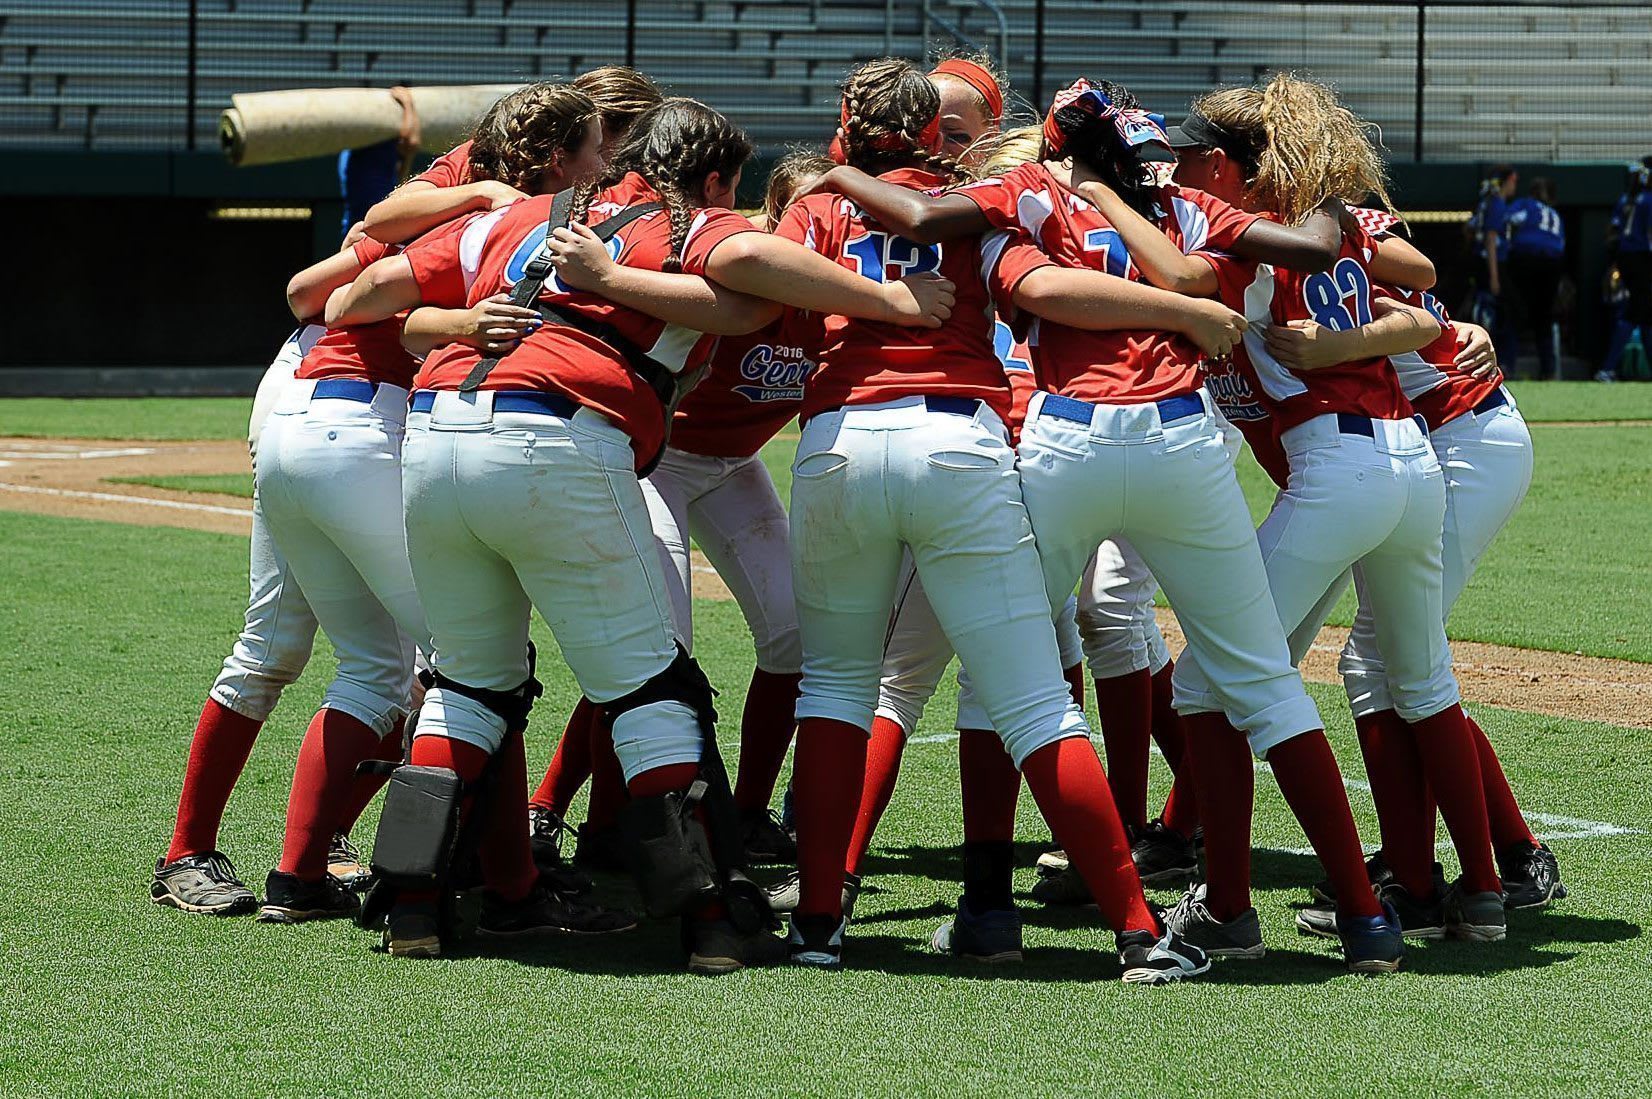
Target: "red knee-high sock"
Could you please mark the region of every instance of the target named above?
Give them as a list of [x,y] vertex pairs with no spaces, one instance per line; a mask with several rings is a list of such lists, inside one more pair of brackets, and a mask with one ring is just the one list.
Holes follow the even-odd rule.
[[844,872],[863,789],[866,785],[868,732],[854,725],[821,717],[800,720],[794,757],[794,809],[798,830],[800,886],[799,913],[840,916]]
[[1338,913],[1345,916],[1369,917],[1381,914],[1381,907],[1370,888],[1364,865],[1363,851],[1334,754],[1322,731],[1317,730],[1296,736],[1269,750],[1267,760],[1280,788],[1332,882],[1336,892]]
[[1147,905],[1131,855],[1130,843],[1113,801],[1101,763],[1088,739],[1070,736],[1037,749],[1023,761],[1022,772],[1047,824],[1092,893],[1108,925],[1116,932],[1147,930],[1157,934],[1160,925]]
[[242,715],[209,698],[203,706],[192,740],[172,838],[166,856],[168,862],[192,854],[199,854],[216,849],[220,824],[231,792],[243,770],[262,722]]
[[[356,823],[368,805],[387,781],[387,776],[374,774],[358,774],[352,784],[351,793],[338,825],[338,831],[348,832]],[[402,759],[405,723],[404,719],[397,721],[391,730],[380,738],[377,749],[370,758],[388,762],[396,762]]]
[[1433,894],[1432,865],[1434,858],[1434,804],[1424,778],[1422,763],[1412,731],[1392,709],[1357,717],[1356,728],[1379,823],[1383,857],[1399,884],[1420,900]]
[[1218,919],[1231,920],[1251,906],[1250,893],[1251,828],[1254,804],[1254,774],[1251,754],[1246,738],[1219,713],[1184,715],[1183,722],[1188,748],[1197,762],[1193,770],[1194,788],[1205,833],[1207,872],[1207,904]]
[[1521,811],[1504,773],[1497,755],[1485,733],[1465,710],[1464,715],[1475,741],[1479,760],[1492,840],[1497,848],[1522,842],[1537,845],[1537,841]]
[[324,708],[314,715],[301,745],[290,792],[282,854],[277,869],[309,881],[319,880],[326,871],[327,853],[354,787],[356,765],[376,754],[380,737],[367,725],[349,714]]
[[844,868],[847,873],[858,874],[876,827],[890,801],[897,778],[906,735],[899,723],[883,717],[874,717],[867,741],[864,784],[858,801],[858,810]]
[[572,712],[542,781],[530,800],[534,806],[565,816],[574,796],[592,772],[592,724],[597,718],[599,711],[596,703],[582,697]]
[[1467,888],[1474,892],[1497,891],[1502,887],[1491,853],[1490,831],[1479,757],[1467,719],[1459,705],[1454,705],[1424,720],[1410,723],[1429,784],[1457,852]]
[[1135,672],[1096,681],[1096,703],[1105,745],[1106,772],[1120,817],[1128,828],[1138,830],[1145,826],[1152,702],[1150,676],[1145,668]]
[[737,808],[745,811],[768,807],[796,725],[795,710],[801,679],[800,673],[786,674],[768,672],[756,667],[753,672],[742,716],[740,752],[734,799]]
[[518,730],[507,733],[499,750],[489,809],[489,820],[479,848],[479,859],[487,888],[506,901],[517,901],[527,896],[537,882],[538,871],[533,859],[526,823],[528,810],[526,761],[523,734]]
[[1181,717],[1173,707],[1173,684],[1174,662],[1170,661],[1152,677],[1151,729],[1153,738],[1171,769],[1175,779],[1160,815],[1166,826],[1184,836],[1191,837],[1199,823],[1197,804],[1191,783],[1192,755],[1187,749],[1186,736]]
[[1085,705],[1085,686],[1086,678],[1084,664],[1081,662],[1063,670],[1063,675],[1069,687],[1070,692],[1075,704],[1082,710]]
[[592,828],[603,829],[617,825],[619,812],[629,798],[622,768],[613,746],[611,726],[607,720],[599,715],[591,722],[590,731],[592,769],[592,787],[587,813],[587,822]]
[[960,729],[959,752],[964,839],[966,844],[996,842],[1009,843],[1014,839],[1015,817],[1021,777],[996,731]]

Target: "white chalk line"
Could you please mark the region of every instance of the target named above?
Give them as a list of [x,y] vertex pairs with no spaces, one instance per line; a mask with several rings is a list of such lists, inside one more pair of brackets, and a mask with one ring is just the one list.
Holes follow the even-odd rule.
[[15,450],[0,450],[0,458],[27,460],[85,460],[148,455],[156,453],[155,448],[119,448],[113,449],[55,451]]
[[177,510],[201,512],[251,518],[252,512],[250,508],[244,509],[215,505],[160,499],[142,496],[81,490],[74,490],[0,482],[0,490],[31,494],[122,503],[140,504]]
[[[1523,812],[1530,824],[1541,826],[1549,830],[1535,833],[1541,841],[1555,840],[1620,837],[1646,834],[1645,830],[1626,826],[1563,815],[1529,811]],[[958,734],[954,732],[910,737],[907,744],[933,744],[950,743],[958,740]],[[1311,847],[1289,848],[1259,847],[1260,851],[1312,857],[1315,853]],[[1369,795],[1371,788],[1367,782],[1343,777],[1343,784],[1348,789]],[[1264,772],[1268,769],[1265,763],[1258,761],[1252,765],[1257,772]],[[1437,850],[1448,850],[1451,846],[1449,839],[1436,844]],[[1162,757],[1160,749],[1155,745],[1150,748],[1152,754]],[[1379,848],[1368,844],[1366,854],[1375,853]],[[1091,740],[1100,743],[1101,737],[1092,733]]]

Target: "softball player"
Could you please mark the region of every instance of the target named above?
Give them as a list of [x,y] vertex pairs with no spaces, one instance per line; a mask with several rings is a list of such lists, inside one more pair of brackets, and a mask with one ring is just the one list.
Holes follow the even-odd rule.
[[[748,332],[773,318],[775,308],[692,277],[703,274],[735,290],[761,290],[790,305],[939,324],[941,290],[904,284],[873,287],[785,241],[761,233],[729,209],[751,144],[716,112],[691,100],[671,100],[641,118],[599,185],[578,188],[569,209],[574,223],[591,217],[609,233],[626,272],[683,271],[668,284],[690,283],[685,298],[660,297],[660,320],[559,282],[544,247],[553,200],[537,198],[467,220],[370,269],[328,307],[333,322],[367,322],[420,302],[455,308],[527,279],[549,320],[506,356],[486,359],[462,344],[432,353],[419,374],[412,407],[429,415],[410,432],[406,448],[406,523],[415,579],[435,639],[434,686],[422,710],[411,762],[443,768],[473,783],[503,747],[499,782],[526,795],[520,735],[535,692],[526,644],[529,606],[544,614],[583,693],[605,708],[631,797],[627,829],[644,898],[655,915],[682,915],[690,968],[713,973],[774,960],[782,946],[730,905],[741,893],[738,855],[717,815],[728,797],[712,743],[710,684],[675,639],[659,556],[653,546],[637,472],[653,464],[664,444],[678,374],[692,379],[711,349],[706,326]],[[441,949],[433,896],[405,889],[387,921],[390,952],[429,956]],[[492,889],[505,877],[534,881],[526,831],[518,828],[519,848],[482,851]],[[516,935],[541,929],[547,913],[530,900],[500,913],[494,934]],[[410,859],[439,861],[440,833],[437,851],[409,851]]]
[[[957,282],[963,322],[926,338],[829,317],[820,362],[807,387],[791,509],[795,584],[804,645],[804,672],[796,766],[800,896],[789,935],[794,964],[839,965],[847,920],[842,910],[842,874],[865,770],[866,736],[876,705],[879,663],[904,549],[910,552],[945,633],[972,674],[980,699],[1045,815],[1090,885],[1117,936],[1127,982],[1163,982],[1205,971],[1209,959],[1163,931],[1141,894],[1125,837],[1083,719],[1063,682],[1048,602],[1040,593],[1037,558],[1003,424],[1011,395],[993,351],[988,296],[977,270],[991,271],[1000,290],[1024,280],[998,270],[1001,250],[971,238],[929,248],[893,234],[838,195],[820,194],[792,206],[779,230],[874,281],[907,271],[939,269]],[[940,186],[938,94],[923,74],[905,62],[885,59],[863,65],[846,79],[834,156],[914,191]],[[1102,280],[1077,279],[1093,292]]]

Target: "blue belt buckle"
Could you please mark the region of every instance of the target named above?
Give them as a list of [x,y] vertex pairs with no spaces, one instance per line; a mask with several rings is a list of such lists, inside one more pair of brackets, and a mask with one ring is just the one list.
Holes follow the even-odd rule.
[[371,404],[376,388],[375,383],[363,379],[349,378],[332,378],[317,381],[312,392],[312,399],[341,399]]
[[1088,426],[1093,422],[1094,405],[1084,401],[1057,394],[1046,393],[1040,409],[1040,416],[1045,415]]

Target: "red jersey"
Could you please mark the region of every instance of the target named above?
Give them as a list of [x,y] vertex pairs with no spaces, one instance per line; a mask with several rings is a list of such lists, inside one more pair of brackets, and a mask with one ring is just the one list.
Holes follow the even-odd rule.
[[[528,336],[496,366],[481,385],[486,389],[540,390],[560,393],[608,417],[632,437],[640,468],[660,450],[664,432],[663,409],[657,396],[613,348],[581,330],[549,322]],[[545,194],[457,221],[422,238],[406,251],[424,303],[452,308],[468,307],[499,292],[508,292],[543,246],[553,197]],[[554,277],[546,280],[540,298],[572,313],[611,325],[653,358],[674,371],[695,369],[706,360],[716,339],[621,306],[594,294],[567,288]],[[610,254],[622,265],[658,271],[668,255],[671,219],[661,209],[626,225],[609,243]],[[683,272],[702,275],[711,252],[728,237],[758,230],[733,210],[709,208],[696,211],[681,256]],[[414,383],[421,389],[456,390],[482,355],[477,348],[453,342],[428,356]],[[586,223],[598,223],[632,205],[659,200],[657,194],[634,172],[593,199]]]
[[1437,339],[1418,351],[1389,358],[1405,394],[1432,431],[1472,410],[1495,391],[1504,382],[1501,373],[1496,371],[1484,378],[1476,378],[1456,367],[1455,357],[1466,344],[1466,336],[1452,322],[1442,304],[1430,293],[1380,285],[1379,292],[1395,299],[1428,310],[1440,323],[1443,331]]
[[[937,329],[906,327],[833,315],[824,318],[818,366],[805,389],[804,418],[844,405],[875,403],[911,396],[956,396],[986,401],[1001,418],[1009,414],[1010,394],[993,347],[992,306],[984,276],[997,254],[988,255],[979,236],[923,246],[891,233],[845,197],[818,193],[790,206],[776,232],[878,283],[933,271],[955,283],[956,299],[950,322]],[[902,169],[882,174],[883,181],[917,190],[932,190],[946,185],[944,178],[915,169]]]
[[[1145,330],[1091,331],[1040,321],[1029,326],[1028,339],[1044,389],[1087,401],[1120,404],[1145,403],[1193,392],[1200,385],[1197,367],[1202,357],[1198,347],[1179,333]],[[1072,268],[1086,268],[1141,282],[1147,281],[1134,264],[1121,236],[1092,204],[1060,186],[1040,162],[1021,165],[1003,176],[974,183],[957,191],[975,203],[993,227],[1021,232],[1059,265]],[[1182,222],[1164,222],[1165,231],[1180,244]],[[1196,217],[1189,203],[1189,223],[1201,226],[1208,239],[1209,219]],[[1219,221],[1225,240],[1231,222]],[[1006,262],[1003,269],[1013,271],[1015,266]]]
[[1025,341],[1018,339],[1009,324],[1000,319],[995,322],[994,343],[997,354],[1011,390],[1012,403],[1009,417],[1006,421],[1012,444],[1018,441],[1032,395],[1040,390],[1034,371],[1031,351]]
[[722,458],[744,458],[755,454],[798,414],[820,336],[820,317],[787,308],[775,322],[746,336],[722,336],[711,356],[709,373],[678,407],[669,446],[685,453]]
[[468,140],[434,160],[428,168],[412,180],[428,183],[440,188],[448,188],[470,183],[470,150],[473,143]]
[[1318,415],[1342,412],[1389,420],[1408,418],[1413,413],[1396,375],[1386,360],[1361,360],[1301,373],[1289,370],[1268,352],[1262,334],[1266,326],[1307,318],[1336,331],[1348,330],[1371,321],[1371,287],[1367,266],[1376,248],[1374,240],[1362,230],[1343,236],[1339,257],[1330,271],[1304,273],[1210,253],[1201,253],[1215,268],[1222,302],[1245,315],[1249,325],[1242,344],[1257,388],[1254,396],[1267,406],[1281,433]]
[[1232,252],[1240,236],[1261,217],[1239,209],[1212,195],[1197,189],[1168,184],[1160,189],[1153,219],[1185,254],[1203,250]]
[[[355,378],[409,388],[419,363],[402,346],[401,337],[404,315],[369,324],[329,328],[306,353],[294,376],[299,379]],[[363,268],[380,259],[402,251],[400,246],[389,246],[370,238],[363,238],[352,246],[358,261]]]

